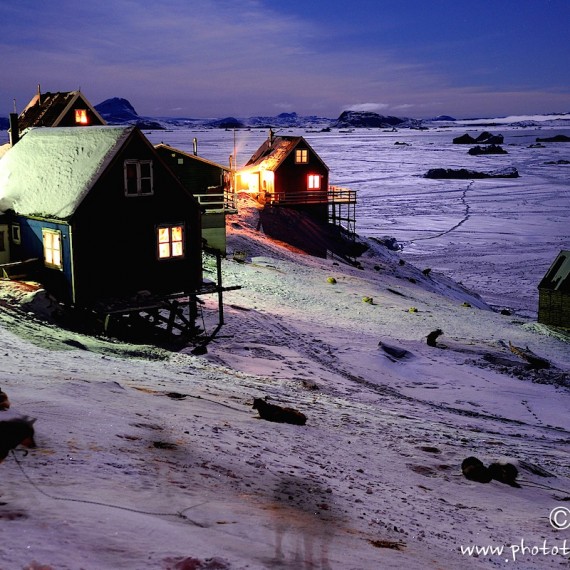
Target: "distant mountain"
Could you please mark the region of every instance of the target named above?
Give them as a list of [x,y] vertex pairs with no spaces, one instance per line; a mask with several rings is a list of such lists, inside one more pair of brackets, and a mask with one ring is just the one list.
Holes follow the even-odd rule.
[[132,104],[126,99],[116,97],[103,101],[94,107],[109,124],[134,124],[143,129],[171,129],[196,127],[229,129],[254,128],[290,129],[294,128],[322,130],[333,128],[372,128],[393,129],[397,128],[424,129],[430,126],[445,126],[445,122],[457,125],[476,124],[480,125],[511,124],[518,126],[528,126],[548,124],[566,126],[570,121],[570,114],[523,116],[513,116],[500,119],[478,119],[460,120],[448,115],[442,115],[426,120],[383,115],[367,111],[344,110],[337,119],[326,118],[313,115],[307,116],[284,112],[275,116],[252,116],[244,118],[230,116],[222,118],[146,117],[138,115]]
[[241,121],[233,117],[228,117],[220,119],[212,120],[203,124],[206,126],[214,128],[223,128],[227,129],[238,128],[244,128],[246,125]]
[[251,127],[256,127],[293,128],[323,128],[330,127],[331,119],[320,117],[314,115],[308,116],[301,116],[294,112],[290,113],[282,113],[276,116],[259,116],[249,117],[246,121],[247,125]]
[[447,115],[440,115],[431,119],[430,120],[430,121],[437,122],[455,122],[456,120],[455,118]]
[[165,128],[158,122],[151,118],[140,117],[127,99],[115,97],[104,101],[95,106],[96,110],[105,120],[109,124],[132,124],[137,126],[142,129],[160,129]]
[[341,113],[337,120],[330,126],[341,128],[354,127],[359,128],[363,127],[368,128],[382,128],[399,126],[406,120],[390,116],[386,117],[374,112],[364,111],[352,111],[348,110]]

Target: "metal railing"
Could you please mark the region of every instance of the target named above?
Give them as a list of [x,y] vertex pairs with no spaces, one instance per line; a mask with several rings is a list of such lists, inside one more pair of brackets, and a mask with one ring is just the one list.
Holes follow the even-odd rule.
[[221,211],[236,210],[235,201],[235,193],[230,189],[221,189],[221,187],[215,192],[211,192],[200,194],[194,194],[194,196],[202,207],[207,211],[213,211],[211,210]]
[[287,205],[288,204],[326,204],[328,201],[327,191],[323,190],[306,190],[308,191],[286,192],[265,192],[265,199],[266,203]]
[[341,187],[329,185],[328,192],[328,199],[329,203],[333,203],[356,204],[356,191]]

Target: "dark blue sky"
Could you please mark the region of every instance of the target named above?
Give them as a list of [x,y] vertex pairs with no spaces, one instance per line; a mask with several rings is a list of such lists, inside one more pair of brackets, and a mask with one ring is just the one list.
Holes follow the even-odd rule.
[[570,112],[570,0],[303,0],[270,1],[264,0],[100,0],[88,3],[75,0],[0,1],[0,115],[8,115],[15,99],[20,112],[41,83],[42,91],[66,91],[81,88],[93,104],[114,96],[128,98],[141,115],[206,117],[268,115],[289,112],[335,117],[347,108],[366,109],[400,116],[427,117],[448,113],[459,118],[557,112]]

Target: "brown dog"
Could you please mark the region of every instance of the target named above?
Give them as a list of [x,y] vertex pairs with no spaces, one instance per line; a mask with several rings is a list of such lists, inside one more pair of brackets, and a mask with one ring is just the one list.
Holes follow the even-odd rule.
[[20,445],[29,448],[35,448],[34,433],[33,423],[36,421],[28,418],[19,418],[5,421],[0,421],[0,463],[6,458],[10,451]]
[[283,423],[288,423],[298,425],[305,425],[307,418],[304,414],[292,408],[278,406],[278,405],[271,404],[260,398],[255,398],[252,407],[258,411],[261,418],[268,421]]
[[4,411],[10,408],[10,403],[7,394],[0,389],[0,411]]

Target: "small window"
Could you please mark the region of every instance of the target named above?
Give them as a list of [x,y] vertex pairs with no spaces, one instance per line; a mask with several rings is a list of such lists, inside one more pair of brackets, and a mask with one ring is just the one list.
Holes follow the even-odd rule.
[[0,230],[0,252],[5,252],[6,250],[6,246],[5,242],[6,232],[2,230]]
[[75,112],[75,123],[79,125],[86,125],[88,124],[88,120],[87,111],[86,109],[76,109]]
[[180,258],[184,257],[184,228],[182,224],[177,225],[167,226],[161,226],[157,228],[158,254],[158,259]]
[[42,229],[44,256],[44,262],[47,267],[58,269],[62,269],[63,267],[62,259],[61,236],[61,232],[59,231],[47,229]]
[[318,190],[321,186],[321,176],[319,175],[309,175],[308,178],[308,189]]
[[153,195],[153,166],[151,160],[126,160],[124,163],[124,187],[126,196],[132,196]]
[[21,229],[19,224],[13,224],[11,227],[11,238],[13,243],[18,245],[21,244]]
[[308,150],[306,149],[297,149],[295,152],[295,163],[300,164],[307,164],[308,162]]

